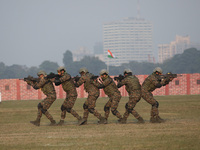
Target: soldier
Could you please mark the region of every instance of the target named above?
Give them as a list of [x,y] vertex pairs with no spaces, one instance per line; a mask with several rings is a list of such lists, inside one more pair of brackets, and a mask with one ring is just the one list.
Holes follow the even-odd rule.
[[100,73],[101,79],[102,79],[102,83],[93,82],[93,84],[99,88],[103,88],[104,91],[107,96],[108,94],[109,100],[105,105],[104,107],[105,115],[106,122],[107,124],[107,120],[109,116],[110,110],[111,109],[112,114],[116,116],[116,117],[120,119],[118,121],[120,122],[122,118],[121,114],[118,112],[117,108],[121,98],[121,94],[112,78],[108,75],[108,71],[104,69],[102,69]]
[[87,93],[88,93],[88,97],[84,104],[83,105],[84,112],[83,115],[83,119],[80,123],[80,125],[87,124],[87,120],[88,118],[89,112],[93,114],[93,115],[99,119],[98,123],[100,124],[104,124],[106,120],[104,119],[106,118],[102,117],[100,113],[95,109],[96,101],[99,96],[99,89],[93,85],[91,81],[91,76],[92,78],[93,74],[89,73],[87,69],[85,68],[80,68],[79,72],[81,76],[81,78],[75,83],[76,87],[78,87],[82,85],[84,82],[84,88]]
[[119,88],[125,85],[126,91],[128,92],[129,96],[129,101],[126,103],[125,108],[126,110],[123,116],[123,118],[120,123],[126,123],[126,121],[130,113],[138,120],[138,123],[144,123],[144,121],[142,117],[134,110],[134,108],[139,101],[140,101],[141,97],[141,86],[139,82],[139,79],[134,75],[132,75],[132,71],[129,69],[125,69],[124,72],[124,76],[125,78],[120,81],[119,79],[118,82],[117,87]]
[[143,83],[141,88],[142,90],[142,98],[147,102],[152,105],[151,114],[150,122],[153,123],[160,123],[165,121],[161,118],[160,119],[158,108],[159,104],[154,98],[152,92],[157,88],[159,88],[166,85],[166,84],[170,84],[168,83],[173,80],[173,79],[169,77],[167,78],[161,79],[160,76],[162,73],[163,72],[161,68],[160,67],[156,67],[153,71],[153,73],[146,78]]
[[60,76],[59,78],[55,78],[54,82],[56,86],[60,85],[61,83],[63,89],[66,93],[66,97],[61,107],[61,117],[60,122],[56,125],[62,125],[64,124],[64,120],[66,116],[66,112],[71,113],[74,117],[78,119],[78,121],[82,121],[80,120],[82,119],[74,109],[72,109],[74,105],[77,98],[77,93],[76,88],[74,84],[74,82],[70,75],[70,74],[67,73],[65,68],[63,67],[59,67],[57,70],[59,76]]
[[42,91],[47,97],[42,101],[38,104],[38,110],[37,117],[35,121],[31,121],[29,122],[37,126],[40,126],[40,120],[43,113],[51,122],[50,126],[51,125],[55,125],[56,123],[55,121],[48,111],[47,111],[56,99],[56,92],[52,82],[49,79],[45,78],[46,74],[47,73],[43,71],[39,71],[37,74],[39,78],[39,81],[34,83],[35,82],[29,81],[27,81],[28,84],[32,86],[35,90],[41,89]]

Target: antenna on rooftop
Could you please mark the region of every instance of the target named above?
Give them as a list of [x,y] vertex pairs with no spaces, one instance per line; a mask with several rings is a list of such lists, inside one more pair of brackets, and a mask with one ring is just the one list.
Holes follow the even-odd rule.
[[137,19],[141,18],[140,17],[140,2],[141,1],[137,0]]

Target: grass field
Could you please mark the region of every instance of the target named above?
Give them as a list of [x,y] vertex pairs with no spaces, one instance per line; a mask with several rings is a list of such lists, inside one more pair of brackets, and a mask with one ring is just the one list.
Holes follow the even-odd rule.
[[[98,125],[96,124],[98,120],[91,114],[89,116],[88,125],[78,126],[77,121],[71,114],[67,114],[64,126],[48,126],[49,120],[43,115],[40,128],[29,123],[30,120],[35,120],[37,111],[37,105],[40,101],[36,100],[22,101],[7,101],[0,103],[0,149],[4,150],[17,149],[15,150],[30,149],[46,149],[50,150],[54,149],[65,150],[108,150],[112,149],[119,150],[181,150],[200,150],[200,95],[191,95],[189,96],[159,96],[155,97],[159,103],[159,111],[162,118],[166,119],[166,123],[155,124],[149,123],[151,106],[142,99],[135,108],[140,115],[144,118],[146,124],[137,124],[136,120],[133,116],[129,116],[127,124],[117,124],[117,118],[110,113],[108,124],[104,125]],[[49,111],[53,116],[57,122],[60,120],[60,107],[63,101],[64,100],[56,100]],[[85,100],[86,99],[77,99],[74,109],[82,116],[83,111],[82,106]],[[104,105],[107,101],[107,98],[99,98],[96,107],[99,112],[103,114],[103,109]],[[125,110],[124,105],[128,100],[127,96],[121,99],[118,109],[122,115]]]

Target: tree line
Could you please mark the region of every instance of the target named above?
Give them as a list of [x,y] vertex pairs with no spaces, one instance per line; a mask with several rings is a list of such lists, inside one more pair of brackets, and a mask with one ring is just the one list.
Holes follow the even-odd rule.
[[[162,63],[162,64],[157,63],[141,62],[132,61],[128,63],[125,63],[120,66],[110,66],[109,69],[109,74],[112,75],[116,75],[123,74],[123,70],[127,68],[131,69],[135,75],[146,74],[151,74],[153,69],[158,66],[162,68],[164,72],[165,73],[170,72],[179,74],[186,73],[200,73],[200,51],[195,48],[191,48],[186,50],[181,54],[178,54]],[[43,62],[37,67],[31,67],[29,68],[25,66],[15,64],[10,66],[6,66],[3,62],[0,62],[0,79],[6,79],[23,78],[29,75],[36,77],[39,70],[43,70],[47,72],[48,73],[52,72],[56,73],[56,71],[59,66],[57,62],[52,62],[47,60]],[[107,68],[106,64],[97,58],[95,57],[85,56],[82,60],[78,61],[73,61],[73,56],[71,52],[72,51],[67,50],[66,51],[63,55],[63,63],[67,70],[67,72],[73,76],[75,76],[79,74],[78,72],[81,67],[86,67],[89,71],[90,72],[96,75],[98,75],[101,69],[105,69]]]

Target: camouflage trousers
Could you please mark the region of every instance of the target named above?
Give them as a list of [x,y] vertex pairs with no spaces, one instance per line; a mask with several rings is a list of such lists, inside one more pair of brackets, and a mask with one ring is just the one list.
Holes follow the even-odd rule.
[[87,99],[83,105],[84,112],[83,115],[83,119],[87,120],[89,113],[91,113],[96,117],[99,119],[102,117],[100,113],[95,109],[96,105],[96,100],[98,99],[99,95],[91,95],[89,94]]
[[139,101],[140,101],[141,97],[141,90],[135,90],[130,93],[129,94],[129,100],[126,104],[125,107],[126,109],[124,114],[123,117],[127,119],[129,115],[130,114],[131,114],[137,119],[141,117],[134,108]]
[[150,113],[152,118],[153,117],[160,115],[159,114],[158,107],[158,103],[154,98],[152,93],[148,91],[142,89],[142,98],[147,102],[152,105],[152,108]]
[[53,103],[56,99],[56,95],[54,94],[49,94],[51,95],[47,95],[47,97],[42,101],[38,104],[38,107],[37,120],[41,120],[40,119],[42,116],[43,113],[50,121],[53,121],[54,120],[52,116],[48,111],[48,110]]
[[66,116],[66,112],[70,113],[71,114],[76,118],[79,119],[81,118],[78,114],[74,109],[72,109],[74,105],[77,98],[77,95],[70,95],[70,93],[67,93],[67,96],[63,103],[61,107],[61,112],[62,110],[61,115],[61,120],[64,120]]
[[116,117],[121,119],[122,117],[120,113],[118,112],[117,107],[118,109],[118,105],[119,103],[121,98],[121,94],[116,92],[112,95],[107,96],[109,97],[109,101],[105,104],[104,108],[105,114],[105,118],[106,120],[109,116],[110,110],[111,108],[111,111]]

